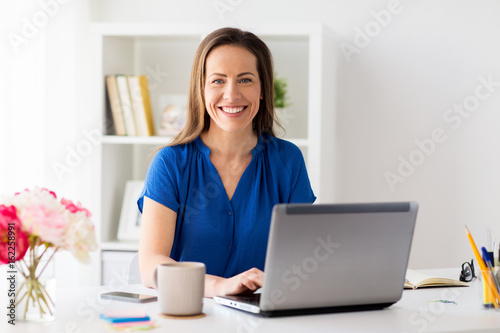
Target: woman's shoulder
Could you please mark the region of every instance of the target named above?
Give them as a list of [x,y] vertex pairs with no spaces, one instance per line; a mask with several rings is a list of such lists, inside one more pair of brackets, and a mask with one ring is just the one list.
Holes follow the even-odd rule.
[[285,157],[288,159],[292,157],[302,157],[301,151],[299,147],[293,143],[284,139],[278,138],[273,136],[265,135],[262,137],[262,141],[265,146],[268,153],[273,153],[278,154],[281,158]]
[[165,146],[159,149],[156,153],[155,157],[159,157],[164,158],[172,157],[184,154],[186,151],[186,145],[175,145],[173,146]]
[[182,164],[183,161],[187,161],[193,150],[193,142],[190,143],[167,146],[160,148],[156,153],[153,160],[174,161],[176,165]]

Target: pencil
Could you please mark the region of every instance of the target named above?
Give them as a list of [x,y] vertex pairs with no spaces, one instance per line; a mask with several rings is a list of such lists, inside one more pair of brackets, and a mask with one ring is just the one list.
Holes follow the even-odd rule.
[[489,273],[489,270],[484,262],[481,257],[474,241],[471,234],[468,229],[465,225],[466,233],[472,248],[477,261],[481,270],[484,280],[487,281],[487,282],[495,296],[495,299],[493,303],[496,309],[497,307],[498,309],[498,304],[496,303],[500,303],[500,296],[496,288],[495,284],[492,280],[491,278],[491,274],[485,273],[488,271]]

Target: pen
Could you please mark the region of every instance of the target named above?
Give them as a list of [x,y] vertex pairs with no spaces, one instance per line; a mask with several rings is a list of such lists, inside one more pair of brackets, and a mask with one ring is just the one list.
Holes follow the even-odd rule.
[[[493,259],[493,252],[488,252],[484,245],[481,249],[483,257],[483,259],[485,263],[488,268],[488,272],[485,274],[489,274],[495,281],[495,288],[499,289],[498,288],[496,279],[492,266],[493,262],[492,257]],[[483,284],[483,303],[485,307],[493,307],[494,299],[491,288],[490,288],[485,284]]]
[[481,248],[483,256],[483,259],[485,263],[486,265],[488,262],[492,264],[493,262],[493,252],[490,252],[484,247]]
[[498,308],[498,304],[496,304],[500,302],[500,296],[494,285],[494,283],[490,275],[486,273],[487,269],[486,265],[482,259],[470,232],[467,227],[466,225],[465,227],[467,236],[471,245],[473,251],[482,273],[484,278],[485,282],[487,282],[494,294],[495,298],[493,302],[495,308]]

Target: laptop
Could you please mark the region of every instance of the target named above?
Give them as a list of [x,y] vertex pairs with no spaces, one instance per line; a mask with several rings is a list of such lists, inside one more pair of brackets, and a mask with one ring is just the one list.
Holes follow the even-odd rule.
[[386,203],[323,204],[277,204],[273,209],[264,272],[264,280],[260,293],[244,296],[217,296],[213,299],[222,305],[265,316],[277,316],[379,309],[386,308],[399,300],[402,295],[418,207],[417,202],[390,202]]

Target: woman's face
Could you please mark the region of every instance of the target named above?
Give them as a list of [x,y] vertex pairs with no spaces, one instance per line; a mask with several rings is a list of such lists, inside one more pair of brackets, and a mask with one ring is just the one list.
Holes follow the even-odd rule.
[[224,131],[234,133],[252,129],[252,122],[259,109],[261,94],[261,86],[257,69],[257,59],[253,54],[243,47],[232,45],[223,45],[213,49],[207,56],[205,70],[206,75],[204,88],[205,102],[205,106],[211,118],[211,126],[215,125]]

